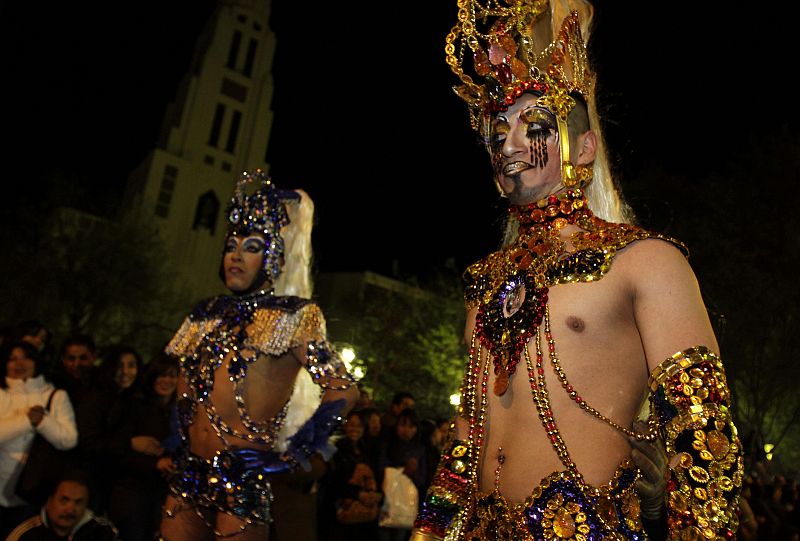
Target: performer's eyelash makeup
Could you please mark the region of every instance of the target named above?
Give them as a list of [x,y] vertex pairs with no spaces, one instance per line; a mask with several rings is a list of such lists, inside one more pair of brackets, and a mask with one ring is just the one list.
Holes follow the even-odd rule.
[[264,249],[265,243],[259,240],[253,239],[249,239],[244,242],[244,247],[247,251],[254,252],[260,252]]

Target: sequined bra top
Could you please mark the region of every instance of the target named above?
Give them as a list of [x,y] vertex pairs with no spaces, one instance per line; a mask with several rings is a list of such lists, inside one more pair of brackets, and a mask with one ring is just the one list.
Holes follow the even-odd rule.
[[[289,399],[276,415],[264,421],[258,421],[250,417],[243,396],[243,387],[249,365],[256,361],[260,355],[280,356],[292,348],[308,343],[325,349],[324,319],[317,305],[307,299],[289,296],[275,296],[270,289],[240,296],[219,296],[201,302],[186,319],[166,348],[166,352],[179,357],[182,371],[190,389],[181,416],[193,418],[198,404],[202,404],[212,426],[222,440],[228,435],[265,445],[273,445],[286,417]],[[227,374],[234,385],[234,396],[241,421],[247,432],[242,432],[233,428],[218,414],[211,398],[216,370],[227,360]]]

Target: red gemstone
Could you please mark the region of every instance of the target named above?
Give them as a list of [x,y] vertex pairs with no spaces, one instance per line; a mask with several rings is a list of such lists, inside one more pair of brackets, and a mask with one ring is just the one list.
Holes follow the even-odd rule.
[[582,403],[583,400],[582,399],[580,396],[577,396],[575,399],[575,400],[578,404]]
[[571,385],[567,385],[566,388],[567,392],[571,393],[572,391],[573,393],[573,387]]

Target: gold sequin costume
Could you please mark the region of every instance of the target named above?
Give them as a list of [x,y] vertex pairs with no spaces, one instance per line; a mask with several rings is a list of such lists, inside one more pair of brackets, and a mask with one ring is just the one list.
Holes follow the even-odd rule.
[[[542,341],[546,341],[553,370],[576,406],[629,436],[651,440],[660,432],[670,457],[679,456],[678,466],[672,469],[667,499],[669,539],[730,539],[737,528],[736,512],[742,473],[742,449],[730,416],[730,398],[721,361],[704,347],[695,347],[664,361],[650,376],[651,406],[649,434],[639,434],[619,425],[586,403],[568,382],[559,361],[549,323],[548,288],[557,284],[587,282],[603,279],[618,251],[638,240],[659,237],[686,251],[681,243],[631,225],[606,222],[590,213],[581,190],[576,188],[523,207],[511,207],[522,229],[516,242],[469,267],[465,273],[467,305],[478,310],[468,366],[462,384],[462,401],[459,413],[470,426],[465,440],[455,440],[444,454],[415,524],[412,539],[485,540],[646,540],[642,525],[639,500],[634,484],[640,473],[628,459],[620,465],[610,483],[597,487],[587,484],[572,460],[551,411],[549,393],[544,377],[545,369]],[[539,418],[565,469],[547,476],[522,504],[510,504],[497,489],[485,494],[478,490],[478,469],[484,450],[484,432],[489,392],[502,395],[522,358],[526,365],[534,402]],[[581,230],[570,235],[574,250],[567,252],[558,232],[567,224],[576,224]],[[495,373],[495,386],[490,390],[488,385],[490,369]],[[531,342],[535,344],[535,360],[529,352]]]
[[[179,429],[183,445],[175,456],[179,473],[170,480],[171,492],[195,508],[209,508],[235,515],[243,519],[246,524],[270,520],[269,509],[272,499],[268,475],[308,466],[308,457],[317,452],[328,458],[334,450],[327,437],[338,423],[342,400],[320,404],[320,391],[309,391],[308,386],[315,387],[312,381],[325,388],[345,388],[351,383],[338,357],[326,339],[324,318],[318,306],[307,299],[288,296],[274,296],[270,289],[245,295],[216,297],[199,305],[185,320],[165,351],[180,358],[181,372],[187,383],[188,391],[179,402]],[[243,387],[249,365],[262,356],[279,357],[298,347],[306,347],[306,369],[311,377],[299,373],[292,395],[276,415],[264,422],[251,418],[245,405]],[[212,400],[215,373],[223,363],[227,363],[227,373],[234,386],[234,396],[245,432],[233,428],[218,414]],[[224,446],[210,461],[189,453],[189,428],[197,415],[205,413]],[[227,435],[272,448],[268,451],[238,447],[229,443]],[[341,386],[333,387],[332,380],[344,381]]]

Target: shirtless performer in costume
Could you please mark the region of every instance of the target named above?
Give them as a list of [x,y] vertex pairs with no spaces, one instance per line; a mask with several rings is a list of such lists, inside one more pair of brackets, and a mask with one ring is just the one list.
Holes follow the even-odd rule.
[[[584,42],[593,8],[580,0],[458,0],[458,21],[446,40],[447,62],[463,83],[455,90],[470,106],[472,125],[483,136],[492,161],[497,187],[509,200],[509,220],[504,247],[469,267],[465,273],[471,355],[462,384],[462,399],[452,438],[418,515],[411,539],[552,540],[646,539],[636,485],[641,474],[631,459],[632,448],[662,438],[670,461],[664,501],[668,539],[730,539],[735,536],[743,454],[730,413],[730,397],[716,339],[682,243],[628,224],[630,215],[611,182],[594,102],[593,79]],[[633,424],[648,396],[650,413],[643,427]]]
[[[313,203],[305,192],[279,190],[261,170],[242,174],[227,212],[228,228],[220,274],[231,294],[202,301],[186,319],[166,349],[181,360],[178,415],[182,445],[174,455],[175,472],[170,481],[170,493],[163,508],[161,534],[166,541],[200,541],[227,538],[243,541],[267,539],[272,497],[268,475],[310,468],[310,461],[329,457],[334,449],[327,437],[357,399],[357,390],[339,358],[326,339],[325,322],[318,306],[308,299],[311,292],[310,267]],[[253,183],[259,187],[249,196],[245,190]]]

